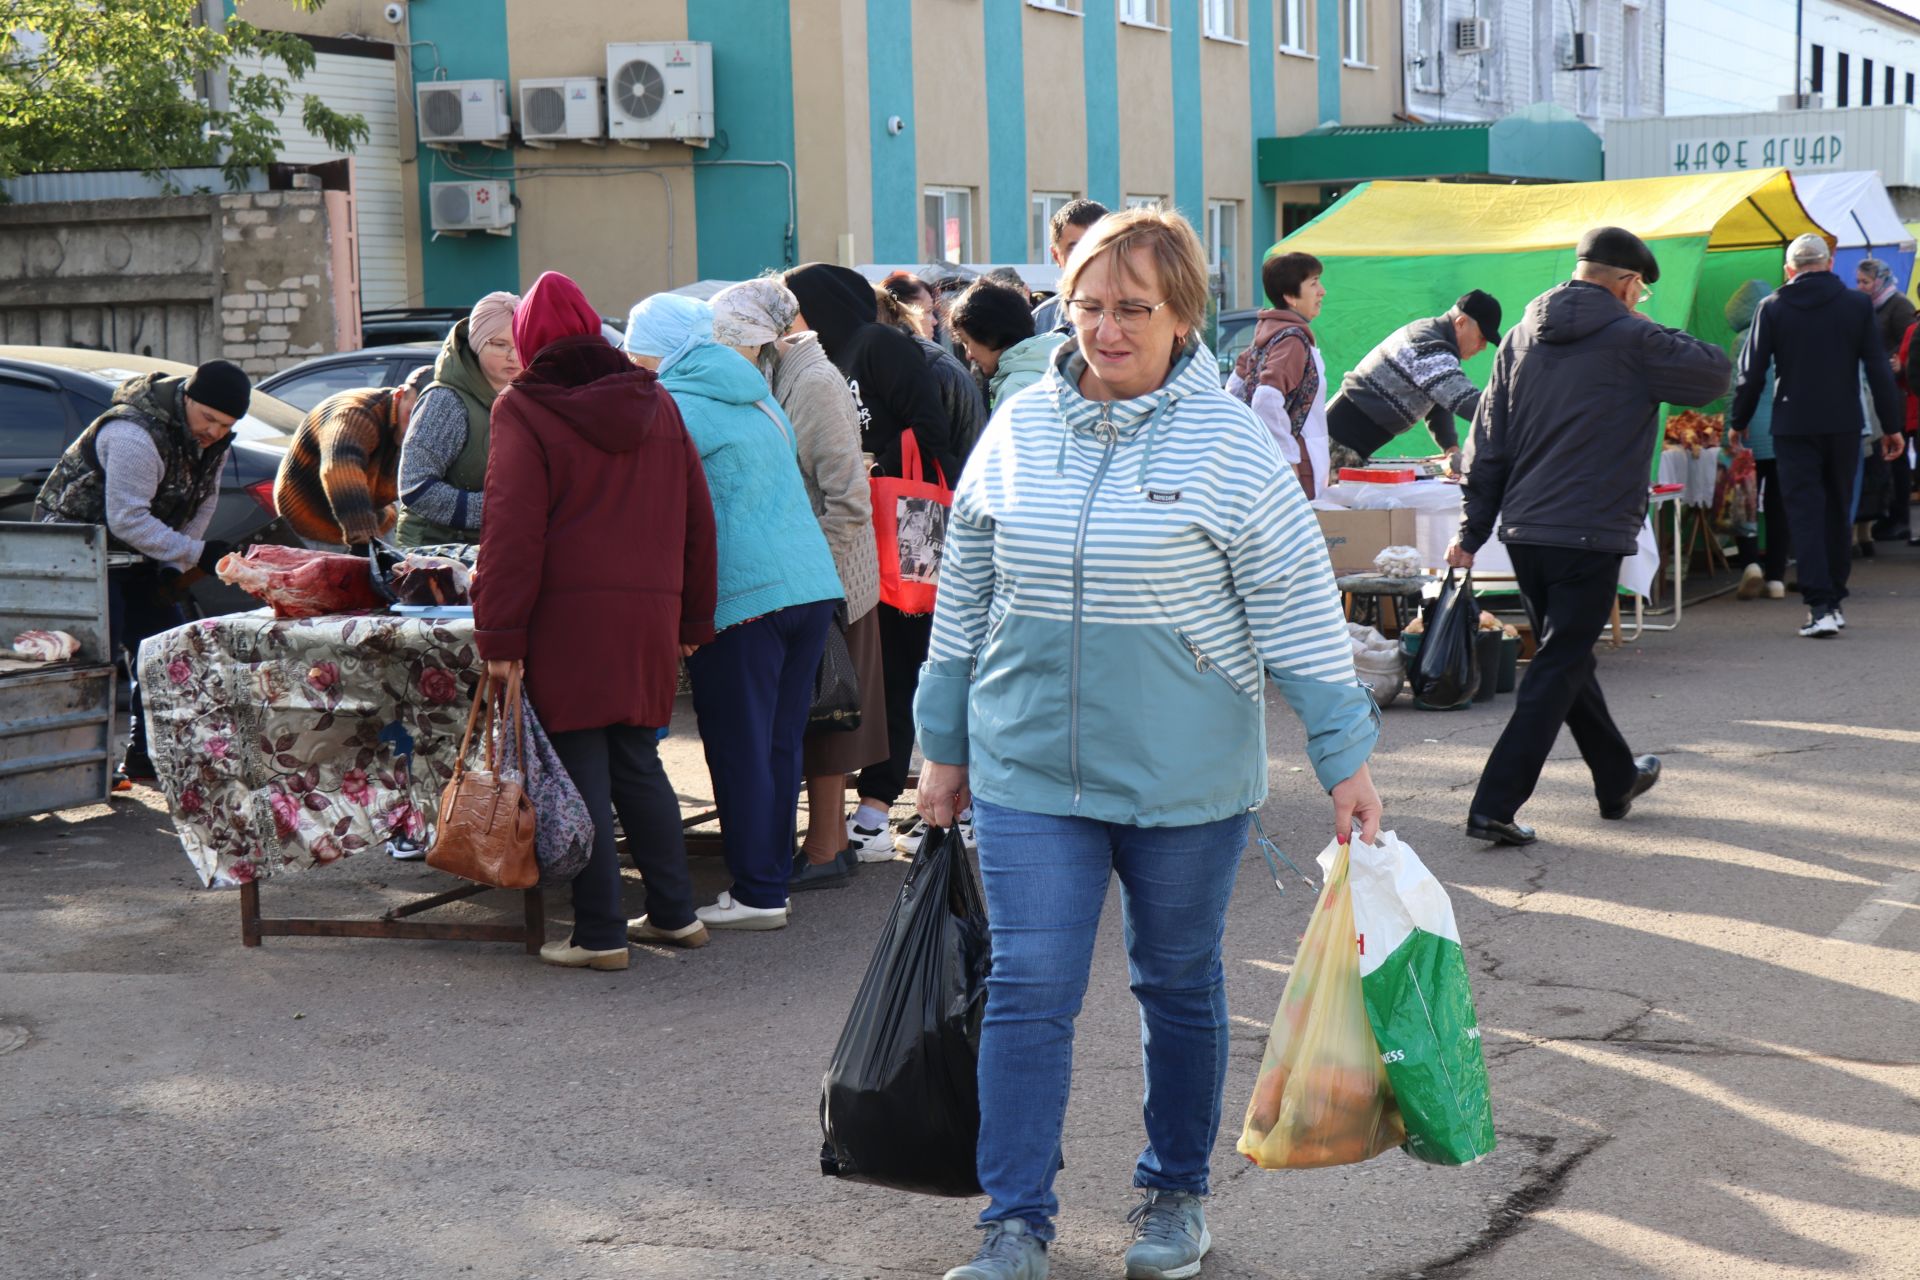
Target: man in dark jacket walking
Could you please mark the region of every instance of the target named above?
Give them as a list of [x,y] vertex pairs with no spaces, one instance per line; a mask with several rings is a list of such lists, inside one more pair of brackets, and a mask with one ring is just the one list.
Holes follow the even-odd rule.
[[1887,459],[1904,449],[1902,403],[1881,338],[1871,298],[1850,289],[1832,272],[1831,249],[1822,237],[1809,233],[1791,242],[1786,263],[1787,284],[1760,304],[1741,360],[1739,378],[1727,420],[1731,430],[1742,431],[1754,414],[1770,366],[1775,374],[1773,429],[1777,467],[1808,617],[1800,636],[1832,639],[1846,624],[1840,607],[1846,597],[1852,550],[1851,516],[1865,422],[1858,387],[1863,370],[1877,416],[1888,433],[1881,446]]
[[1659,276],[1659,265],[1644,241],[1624,229],[1603,226],[1581,238],[1574,278],[1533,300],[1500,348],[1467,445],[1463,523],[1447,558],[1450,566],[1471,568],[1474,554],[1496,531],[1507,546],[1538,647],[1517,696],[1513,714],[1488,759],[1470,808],[1468,836],[1500,844],[1528,845],[1536,834],[1515,819],[1531,794],[1563,723],[1570,729],[1591,772],[1603,819],[1620,819],[1660,775],[1657,756],[1634,757],[1611,717],[1597,680],[1593,648],[1610,616],[1623,557],[1633,552],[1646,512],[1659,404],[1702,405],[1726,393],[1732,364],[1722,349],[1635,314]]

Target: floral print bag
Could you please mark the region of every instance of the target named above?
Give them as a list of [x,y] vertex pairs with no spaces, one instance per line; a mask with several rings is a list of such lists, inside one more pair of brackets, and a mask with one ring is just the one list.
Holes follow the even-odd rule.
[[[539,723],[531,699],[522,699],[525,764],[525,778],[519,780],[536,813],[536,856],[540,870],[540,884],[546,888],[568,884],[585,868],[591,856],[595,833],[591,814]],[[508,768],[503,774],[511,777],[515,771]]]

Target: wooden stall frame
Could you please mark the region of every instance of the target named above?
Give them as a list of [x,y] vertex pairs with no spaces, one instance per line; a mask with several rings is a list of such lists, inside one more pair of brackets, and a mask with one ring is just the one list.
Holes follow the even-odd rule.
[[239,887],[243,946],[259,947],[264,936],[344,937],[522,943],[527,954],[537,954],[545,940],[544,894],[539,887],[523,890],[523,922],[517,925],[416,922],[407,917],[491,891],[493,887],[469,882],[435,894],[419,897],[386,910],[378,919],[263,917],[260,908],[260,882],[251,880]]

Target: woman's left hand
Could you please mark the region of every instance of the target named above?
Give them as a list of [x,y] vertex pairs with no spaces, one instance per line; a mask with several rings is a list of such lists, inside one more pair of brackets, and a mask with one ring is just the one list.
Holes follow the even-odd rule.
[[494,659],[486,661],[487,675],[491,680],[505,681],[523,672],[523,661],[518,659],[510,660]]
[[1355,823],[1359,822],[1361,842],[1371,845],[1377,841],[1383,812],[1383,805],[1371,779],[1369,767],[1364,763],[1355,774],[1335,786],[1331,793],[1335,810],[1335,838],[1342,845],[1351,841]]

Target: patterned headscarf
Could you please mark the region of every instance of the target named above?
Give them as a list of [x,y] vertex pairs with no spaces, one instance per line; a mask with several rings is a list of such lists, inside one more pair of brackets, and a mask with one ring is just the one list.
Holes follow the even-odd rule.
[[784,334],[800,311],[800,304],[792,292],[776,278],[758,278],[729,286],[715,294],[711,300],[714,341],[730,347],[757,347],[772,342]]

